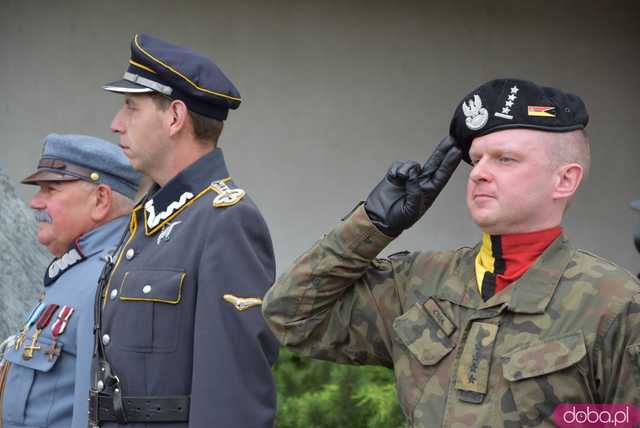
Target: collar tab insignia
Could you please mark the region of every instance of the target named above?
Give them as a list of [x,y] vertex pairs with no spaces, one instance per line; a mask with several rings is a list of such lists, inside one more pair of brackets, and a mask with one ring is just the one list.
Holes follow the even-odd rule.
[[69,268],[85,258],[76,248],[72,248],[62,256],[52,261],[45,274],[44,281],[45,288],[49,286],[61,275]]
[[145,203],[144,207],[147,214],[147,218],[146,222],[149,229],[153,229],[163,221],[167,219],[175,212],[184,206],[190,200],[194,198],[194,194],[190,192],[183,192],[178,200],[170,203],[164,211],[156,214],[153,198]]

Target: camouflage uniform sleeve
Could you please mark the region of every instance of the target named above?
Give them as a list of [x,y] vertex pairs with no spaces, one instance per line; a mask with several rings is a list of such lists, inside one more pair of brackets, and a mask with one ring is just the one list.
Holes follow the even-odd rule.
[[391,263],[385,260],[374,260],[375,256],[392,241],[372,224],[363,207],[359,206],[348,218],[294,262],[266,294],[263,305],[263,313],[270,327],[282,344],[301,355],[343,363],[358,364],[378,364],[391,367],[392,363],[389,329],[391,320],[400,313],[400,303]]
[[636,294],[618,315],[614,317],[608,326],[605,333],[598,342],[595,361],[597,377],[595,382],[598,387],[598,394],[603,403],[623,403],[640,405],[640,294]]

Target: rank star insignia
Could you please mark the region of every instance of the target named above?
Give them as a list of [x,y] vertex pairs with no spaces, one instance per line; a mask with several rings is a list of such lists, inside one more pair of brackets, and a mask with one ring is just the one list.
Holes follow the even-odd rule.
[[228,187],[224,180],[220,180],[211,183],[210,187],[214,191],[219,194],[213,199],[213,206],[217,208],[231,206],[236,204],[245,196],[246,192],[242,189],[236,188],[237,189],[232,189]]
[[509,120],[513,120],[513,115],[509,114],[515,103],[517,99],[517,92],[520,90],[515,85],[510,88],[510,93],[505,101],[505,107],[502,108],[500,112],[494,112],[494,116]]

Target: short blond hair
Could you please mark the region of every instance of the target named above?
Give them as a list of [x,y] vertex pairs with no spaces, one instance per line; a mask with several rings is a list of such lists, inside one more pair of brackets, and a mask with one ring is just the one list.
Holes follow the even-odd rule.
[[554,169],[560,166],[571,163],[576,163],[582,166],[583,170],[583,180],[587,176],[591,166],[590,144],[589,139],[584,129],[580,129],[574,131],[558,133],[554,133],[553,138],[548,139],[553,143],[549,145],[547,152],[552,167]]

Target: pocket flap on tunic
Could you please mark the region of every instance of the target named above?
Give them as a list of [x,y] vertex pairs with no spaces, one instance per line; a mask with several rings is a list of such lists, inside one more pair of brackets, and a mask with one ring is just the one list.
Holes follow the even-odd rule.
[[[441,326],[442,322],[437,322],[433,317],[429,315],[425,309],[430,307],[417,303],[412,306],[402,315],[396,318],[393,322],[393,328],[396,333],[402,342],[417,359],[424,365],[433,365],[437,363],[449,353],[454,347],[453,343],[449,336],[455,329],[455,325],[445,323],[447,328],[443,329]],[[437,306],[435,302],[432,303]]]
[[578,332],[570,335],[550,339],[521,347],[514,350],[502,356],[503,374],[506,379],[510,381],[516,381],[537,376],[541,376],[567,368],[579,362],[586,354],[586,348],[582,333]]
[[184,272],[172,270],[140,270],[126,272],[123,278],[119,293],[119,299],[123,301],[144,301],[176,304],[180,302],[182,293],[181,293],[185,275]]

